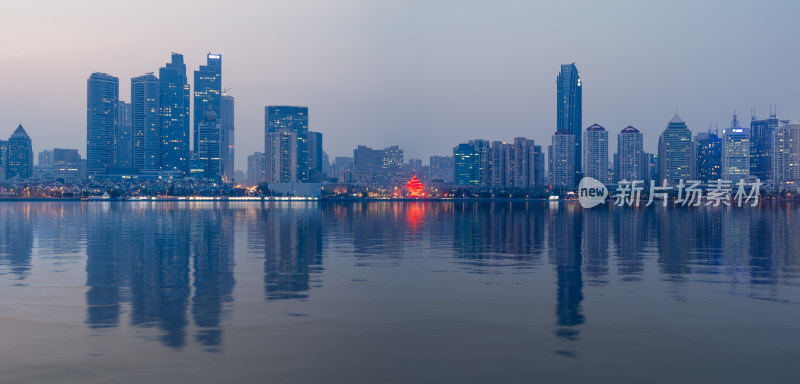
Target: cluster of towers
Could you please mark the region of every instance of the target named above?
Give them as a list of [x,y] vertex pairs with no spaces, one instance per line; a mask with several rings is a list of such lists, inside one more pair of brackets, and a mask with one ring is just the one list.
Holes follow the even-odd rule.
[[[657,153],[651,154],[644,151],[642,132],[630,125],[617,134],[617,153],[613,154],[613,163],[609,164],[608,131],[597,123],[582,130],[582,83],[576,67],[573,63],[562,65],[557,80],[557,128],[548,147],[547,173],[541,150],[531,140],[515,139],[514,144],[476,140],[456,146],[453,150],[455,184],[489,187],[520,188],[543,187],[562,189],[574,189],[582,177],[587,176],[606,184],[616,183],[622,180],[666,180],[669,185],[675,185],[681,180],[699,180],[703,182],[720,179],[736,182],[741,178],[757,177],[769,188],[780,190],[792,187],[796,181],[800,181],[800,125],[778,120],[772,110],[768,119],[759,120],[753,115],[749,128],[742,128],[735,113],[730,128],[699,133],[693,138],[688,126],[676,113],[659,137]],[[526,152],[517,144],[524,140],[531,149]],[[527,179],[519,178],[520,173],[530,175]]]
[[[94,72],[87,81],[87,175],[93,178],[131,173],[164,177],[182,177],[191,176],[212,180],[230,181],[234,176],[234,98],[222,92],[222,55],[209,53],[206,65],[201,65],[194,73],[194,94],[192,95],[182,54],[173,53],[170,62],[159,69],[157,77],[153,72],[132,78],[130,103],[119,99],[119,79],[106,73]],[[190,117],[192,101],[194,118]]]

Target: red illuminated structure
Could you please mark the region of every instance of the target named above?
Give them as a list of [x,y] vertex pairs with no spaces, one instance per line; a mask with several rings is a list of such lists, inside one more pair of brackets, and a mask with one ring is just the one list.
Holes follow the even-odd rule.
[[404,186],[408,192],[408,197],[419,197],[424,196],[424,184],[420,180],[416,178],[416,175],[413,175],[412,179]]

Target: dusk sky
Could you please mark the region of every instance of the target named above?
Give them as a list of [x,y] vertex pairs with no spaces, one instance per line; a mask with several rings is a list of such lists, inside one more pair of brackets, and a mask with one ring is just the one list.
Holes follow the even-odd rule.
[[800,51],[797,40],[800,35],[800,1],[482,1],[192,1],[95,1],[4,1],[0,9],[0,64],[4,91],[0,96],[0,137],[6,140],[21,122],[31,137],[35,152],[55,147],[77,149],[86,156],[86,80],[94,70],[120,77],[120,99],[130,102],[130,78],[159,70],[175,51],[184,54],[189,82],[208,51],[223,55],[222,84],[236,100],[236,169],[246,170],[246,156],[264,148],[264,105],[308,105],[311,130],[324,133],[324,150],[331,156],[351,156],[356,144],[380,148],[396,144],[405,150],[405,159],[452,154],[452,147],[473,138],[510,141],[519,136],[529,137],[546,148],[555,129],[556,77],[561,63],[576,62],[583,84],[583,127],[598,123],[609,131],[611,153],[616,149],[616,133],[630,124],[644,132],[646,151],[656,151],[657,137],[677,110],[693,132],[706,130],[710,124],[729,125],[734,109],[748,125],[753,106],[759,118],[767,118],[770,104],[776,104],[779,119],[800,120]]

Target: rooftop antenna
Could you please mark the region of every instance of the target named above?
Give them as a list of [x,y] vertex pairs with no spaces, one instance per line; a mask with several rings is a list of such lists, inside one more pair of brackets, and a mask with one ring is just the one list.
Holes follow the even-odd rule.
[[774,112],[771,104],[771,109],[770,118],[772,119],[776,119],[777,111],[777,104],[775,104],[774,107]]
[[756,120],[756,116],[755,107],[751,107],[751,121],[755,121]]

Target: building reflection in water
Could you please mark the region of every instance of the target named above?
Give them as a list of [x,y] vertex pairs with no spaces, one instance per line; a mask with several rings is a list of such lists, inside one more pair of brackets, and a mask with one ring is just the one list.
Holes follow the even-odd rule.
[[264,258],[264,273],[265,295],[266,300],[299,299],[306,298],[312,282],[312,276],[322,271],[322,226],[321,211],[316,203],[268,203],[259,216],[249,237],[249,246],[252,253],[263,252]]
[[[800,237],[795,233],[800,224],[800,205],[776,203],[755,208],[703,207],[597,207],[586,211],[575,203],[514,202],[467,202],[267,203],[244,215],[248,252],[263,258],[263,290],[266,301],[307,299],[319,284],[326,249],[335,248],[338,254],[351,255],[357,266],[393,266],[405,255],[453,256],[458,268],[469,273],[528,273],[552,267],[555,295],[555,336],[568,343],[558,353],[574,356],[574,346],[592,318],[585,308],[586,292],[594,293],[618,282],[633,288],[659,281],[666,282],[669,294],[676,300],[688,300],[699,291],[697,284],[714,284],[731,294],[762,300],[780,300],[780,285],[797,285],[800,280]],[[75,208],[39,208],[34,204],[0,204],[0,276],[12,283],[32,274],[32,250],[47,252],[47,244],[67,243],[69,239],[86,237],[87,325],[99,333],[118,326],[125,317],[143,336],[156,338],[165,345],[179,349],[192,340],[212,351],[222,345],[222,329],[233,298],[234,226],[240,219],[224,204],[177,205],[169,203],[75,204]]]
[[156,328],[159,340],[165,345],[175,348],[182,348],[187,342],[187,328],[192,328],[198,343],[211,350],[221,345],[222,339],[220,320],[226,315],[225,303],[233,300],[232,294],[235,283],[233,272],[233,212],[223,207],[210,204],[179,208],[167,203],[152,204],[106,203],[105,207],[97,205],[88,210],[87,259],[87,326],[98,329],[118,326],[125,302],[130,304],[130,324],[140,329]]
[[0,203],[0,275],[10,274],[17,280],[25,280],[30,272],[34,241],[34,219],[33,206],[29,204],[5,203]]

